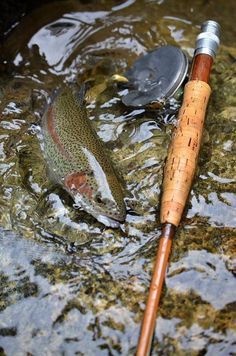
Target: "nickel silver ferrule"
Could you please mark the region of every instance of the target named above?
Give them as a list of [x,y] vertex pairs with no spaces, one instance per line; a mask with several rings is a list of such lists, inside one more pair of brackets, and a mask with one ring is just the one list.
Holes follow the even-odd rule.
[[197,37],[196,42],[195,51],[194,55],[203,54],[207,54],[213,57],[213,59],[216,55],[216,53],[220,43],[220,26],[217,22],[210,20],[205,22],[204,22],[201,27],[201,32]]

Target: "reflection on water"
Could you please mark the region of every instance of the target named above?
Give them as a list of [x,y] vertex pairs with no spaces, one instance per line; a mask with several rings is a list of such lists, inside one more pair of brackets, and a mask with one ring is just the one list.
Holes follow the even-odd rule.
[[232,96],[234,87],[236,49],[232,47],[234,24],[231,17],[233,2],[229,1],[220,12],[218,3],[195,1],[187,4],[181,1],[128,1],[81,4],[77,1],[69,0],[46,5],[26,16],[5,41],[2,53],[3,58],[0,95],[0,169],[1,175],[0,212],[0,284],[0,350],[10,355],[74,354],[123,355],[134,354],[155,254],[160,234],[159,207],[163,167],[172,128],[176,118],[176,101],[167,112],[146,112],[142,109],[130,110],[123,106],[120,99],[122,94],[112,84],[88,106],[88,113],[99,135],[108,148],[126,187],[127,220],[119,230],[108,229],[84,212],[73,208],[73,201],[63,190],[51,183],[39,144],[41,117],[47,102],[54,89],[73,81],[80,83],[87,79],[94,87],[104,84],[113,73],[124,73],[138,56],[164,43],[180,46],[191,56],[200,23],[210,16],[220,22],[223,29],[223,42],[212,73],[211,83],[213,91],[206,122],[206,127],[197,174],[181,229],[175,241],[156,329],[153,354],[175,355],[233,355],[234,287],[234,229],[236,225],[235,166],[235,100]]
[[217,255],[208,253],[204,250],[198,251],[190,251],[188,255],[177,262],[171,265],[166,282],[168,288],[172,288],[176,291],[186,292],[195,290],[200,295],[202,300],[208,302],[216,309],[223,309],[228,304],[234,302],[235,297],[232,291],[235,285],[234,277],[231,272],[228,271],[223,260]]

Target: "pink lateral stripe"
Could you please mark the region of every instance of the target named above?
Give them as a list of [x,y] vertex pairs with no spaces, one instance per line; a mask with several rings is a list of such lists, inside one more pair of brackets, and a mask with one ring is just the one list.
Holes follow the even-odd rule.
[[63,144],[61,143],[60,138],[56,131],[55,126],[55,118],[52,105],[50,106],[47,113],[47,125],[49,133],[52,139],[58,148],[61,153],[69,159],[70,159],[70,156],[66,150]]

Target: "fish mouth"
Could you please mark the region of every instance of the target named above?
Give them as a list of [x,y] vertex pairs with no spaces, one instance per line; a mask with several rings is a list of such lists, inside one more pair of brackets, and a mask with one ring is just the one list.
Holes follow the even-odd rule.
[[119,213],[111,214],[113,213],[107,214],[107,212],[100,211],[94,212],[96,211],[90,211],[90,214],[94,217],[100,222],[106,226],[109,227],[115,228],[119,228],[124,221],[125,221],[126,215],[125,213]]
[[126,217],[126,213],[120,212],[113,213],[107,214],[107,212],[99,211],[96,212],[94,211],[90,213],[100,222],[106,226],[109,227],[115,228],[119,228],[120,227],[122,223],[124,223]]
[[96,219],[103,224],[108,227],[117,228],[119,228],[121,224],[121,221],[114,220],[113,218],[103,215],[100,214],[100,215],[95,216]]
[[101,213],[94,213],[96,212],[89,210],[91,209],[83,209],[85,208],[81,205],[79,205],[75,204],[74,206],[78,207],[82,207],[82,209],[92,216],[98,221],[107,227],[115,228],[119,228],[121,224],[125,221],[125,217],[121,217],[116,219],[114,218]]
[[110,214],[109,214],[101,209],[95,209],[88,201],[87,205],[84,200],[81,197],[77,196],[76,199],[74,198],[75,202],[74,206],[79,206],[85,211],[89,214],[93,216],[94,218],[103,224],[108,227],[117,228],[121,227],[120,226],[125,220],[126,215],[125,208],[120,211],[119,210],[113,213],[111,211]]

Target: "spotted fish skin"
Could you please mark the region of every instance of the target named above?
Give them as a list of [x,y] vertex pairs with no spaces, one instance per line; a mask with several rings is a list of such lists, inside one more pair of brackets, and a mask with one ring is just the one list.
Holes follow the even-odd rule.
[[[74,199],[75,203],[79,204],[90,214],[107,225],[117,225],[109,222],[110,219],[121,222],[124,221],[126,213],[125,208],[123,191],[102,141],[98,137],[87,115],[86,109],[81,100],[78,99],[72,89],[68,88],[58,93],[53,102],[46,111],[43,118],[43,128],[44,148],[46,159],[56,181],[64,187]],[[110,218],[107,220],[103,218]]]

